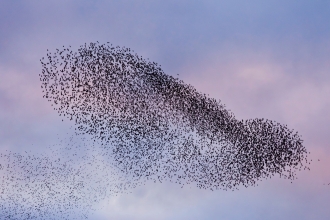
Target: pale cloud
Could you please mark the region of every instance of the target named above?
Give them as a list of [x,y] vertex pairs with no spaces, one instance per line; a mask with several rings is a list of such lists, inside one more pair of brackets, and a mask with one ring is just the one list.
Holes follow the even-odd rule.
[[321,117],[328,122],[330,119],[325,112],[329,109],[330,105],[330,82],[320,82],[316,83],[309,80],[308,79],[302,80],[298,83],[293,79],[291,79],[291,83],[292,87],[288,87],[286,94],[282,99],[278,101],[280,106],[283,113],[284,119],[292,121],[296,124],[300,124],[307,123],[316,119],[317,118]]
[[[246,118],[253,117],[268,117],[297,126],[314,120],[319,117],[324,117],[324,111],[329,107],[330,101],[330,78],[314,79],[309,75],[297,75],[298,68],[294,69],[286,63],[282,63],[271,59],[257,57],[251,52],[241,57],[241,61],[237,58],[224,61],[220,59],[210,59],[190,66],[186,66],[182,68],[181,72],[184,76],[184,80],[197,87],[200,92],[210,94],[210,97],[222,100],[235,113],[240,117]],[[328,65],[325,63],[316,70],[312,64],[307,71],[313,74],[317,74],[321,75],[323,71],[327,70]]]
[[42,94],[39,82],[37,81],[38,77],[38,74],[31,74],[13,69],[5,68],[0,66],[0,74],[1,78],[0,85],[0,96],[2,100],[1,105],[1,114],[7,117],[13,117],[15,114],[15,117],[21,117],[21,119],[24,117],[30,118],[31,117],[38,117],[42,116],[51,112],[51,109],[46,101],[42,98]]

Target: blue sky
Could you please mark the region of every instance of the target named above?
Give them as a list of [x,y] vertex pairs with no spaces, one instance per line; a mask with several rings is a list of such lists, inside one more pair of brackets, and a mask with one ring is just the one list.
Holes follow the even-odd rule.
[[31,153],[47,151],[46,147],[56,143],[71,132],[70,122],[62,122],[47,101],[43,99],[38,74],[42,71],[39,59],[45,55],[47,49],[54,50],[64,45],[76,48],[85,43],[98,41],[102,43],[109,42],[115,45],[130,47],[138,54],[160,64],[165,73],[175,76],[192,85],[200,91],[222,101],[239,119],[258,118],[268,118],[287,125],[301,134],[312,159],[311,170],[298,172],[298,179],[293,182],[275,177],[261,182],[258,187],[244,188],[234,192],[200,190],[196,188],[182,188],[171,183],[157,184],[150,183],[146,186],[135,188],[132,193],[108,198],[109,203],[99,204],[94,215],[90,219],[297,219],[329,219],[330,177],[330,148],[329,143],[330,117],[328,113],[330,102],[330,1],[295,1],[291,0],[263,1],[90,1],[10,1],[0,0],[0,151],[10,150],[20,152],[28,149]]

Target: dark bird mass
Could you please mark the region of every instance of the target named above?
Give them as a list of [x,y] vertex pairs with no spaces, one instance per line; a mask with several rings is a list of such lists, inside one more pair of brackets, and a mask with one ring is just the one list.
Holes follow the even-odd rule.
[[[61,152],[57,151],[50,157],[46,155],[32,156],[27,153],[22,155],[9,152],[2,155],[0,169],[2,181],[0,199],[7,202],[0,209],[0,218],[11,219],[42,219],[71,218],[78,210],[82,210],[80,218],[87,218],[95,203],[114,195],[127,192],[131,189],[149,181],[161,182],[168,181],[182,185],[190,184],[202,189],[217,190],[236,190],[243,186],[247,187],[256,185],[258,181],[276,175],[291,180],[296,179],[296,170],[307,169],[307,151],[300,136],[285,125],[266,119],[239,120],[219,101],[199,92],[193,87],[171,76],[165,74],[157,63],[145,60],[128,48],[115,47],[110,44],[89,43],[82,46],[76,52],[63,47],[41,59],[42,69],[40,76],[41,86],[44,96],[61,116],[74,122],[75,136],[69,141],[71,145],[63,147]],[[73,140],[81,138],[80,145]]]

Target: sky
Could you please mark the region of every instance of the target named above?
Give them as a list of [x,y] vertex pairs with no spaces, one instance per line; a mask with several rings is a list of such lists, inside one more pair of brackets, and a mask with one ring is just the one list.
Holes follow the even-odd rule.
[[73,49],[90,42],[110,43],[131,48],[140,55],[160,64],[165,73],[176,77],[193,86],[199,91],[219,100],[240,119],[267,118],[286,125],[301,134],[311,159],[310,170],[297,172],[298,180],[291,181],[277,177],[261,181],[256,187],[242,188],[237,191],[212,191],[166,183],[151,183],[133,189],[131,193],[111,197],[95,205],[95,212],[89,219],[265,219],[330,219],[330,181],[330,114],[326,113],[330,107],[330,2],[319,0],[310,1],[276,0],[189,1],[185,0],[150,1],[146,0],[118,1],[85,0],[77,1],[66,0],[46,1],[18,0],[12,1],[0,0],[0,152],[7,150],[18,152],[28,151],[32,154],[47,153],[48,146],[56,145],[70,134],[72,124],[68,121],[63,121],[43,97],[39,76],[42,68],[39,60],[49,51],[71,45]]

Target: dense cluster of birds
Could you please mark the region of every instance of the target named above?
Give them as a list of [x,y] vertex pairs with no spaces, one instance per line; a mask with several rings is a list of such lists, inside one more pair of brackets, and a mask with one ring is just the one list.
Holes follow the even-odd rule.
[[[259,180],[276,175],[292,180],[296,178],[296,170],[306,169],[307,151],[300,136],[286,126],[270,120],[260,119],[239,120],[219,101],[197,91],[191,86],[176,78],[165,74],[157,63],[145,60],[128,48],[115,47],[110,44],[101,44],[97,43],[84,44],[75,52],[68,48],[57,49],[54,53],[48,52],[46,57],[41,59],[42,69],[40,76],[44,96],[60,115],[74,122],[77,137],[88,137],[92,142],[65,148],[64,151],[74,151],[72,160],[70,152],[55,161],[46,156],[38,158],[7,153],[8,165],[2,165],[6,171],[2,181],[10,184],[13,191],[6,194],[11,203],[1,207],[3,214],[20,216],[20,212],[13,213],[10,209],[15,206],[21,207],[16,209],[33,216],[52,216],[50,210],[57,209],[57,213],[66,215],[77,207],[89,211],[93,204],[112,195],[125,192],[149,180],[157,182],[169,181],[182,185],[191,184],[203,189],[218,190],[234,190],[242,186],[255,186]],[[18,178],[12,180],[12,172],[19,172]],[[23,207],[28,199],[35,203]],[[83,155],[78,156],[76,152],[88,152]],[[88,211],[81,215],[88,216]],[[19,195],[16,190],[21,190]]]

